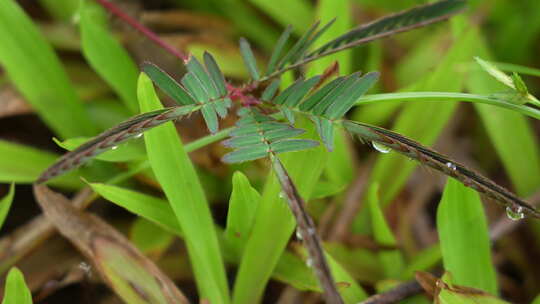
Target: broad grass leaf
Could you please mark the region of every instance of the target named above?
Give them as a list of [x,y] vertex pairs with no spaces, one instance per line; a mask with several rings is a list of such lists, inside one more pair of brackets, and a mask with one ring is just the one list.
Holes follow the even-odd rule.
[[93,1],[85,0],[81,2],[80,15],[80,24],[82,52],[86,59],[95,71],[112,87],[132,113],[138,113],[138,106],[136,92],[138,72],[138,68],[128,53],[111,33],[108,28],[107,17],[105,13],[99,5]]
[[[145,133],[145,141],[148,155],[152,168],[170,203],[184,234],[191,263],[193,267],[198,288],[202,297],[209,299],[213,303],[229,303],[228,288],[221,254],[213,221],[205,195],[194,167],[190,160],[174,127],[170,122]],[[141,111],[146,112],[162,108],[153,88],[151,81],[145,74],[141,74],[139,81],[138,94]]]
[[52,48],[29,18],[14,0],[5,0],[0,7],[0,36],[2,40],[0,47],[0,61],[9,78],[17,89],[31,105],[43,121],[61,138],[68,138],[78,136],[91,136],[97,131],[88,114],[85,110],[58,58]]
[[[0,182],[8,183],[12,182],[21,183],[33,183],[45,169],[55,162],[57,155],[27,146],[2,140],[0,140]],[[72,189],[79,189],[82,185],[76,172],[73,172],[52,181],[51,185],[59,186],[63,188]]]
[[[368,202],[370,210],[371,220],[374,237],[378,244],[385,246],[398,246],[397,242],[385,218],[380,205],[379,196],[379,183],[373,183],[369,189],[368,198]],[[392,250],[383,250],[378,253],[379,259],[383,269],[386,278],[390,278],[397,279],[403,270],[404,268],[404,260],[402,255],[398,249],[394,249]]]
[[4,290],[4,294],[2,304],[32,304],[32,296],[30,291],[26,284],[24,277],[21,271],[14,267],[9,272],[7,276],[6,283]]
[[466,286],[481,289],[492,294],[498,293],[495,269],[491,258],[490,243],[486,218],[478,193],[471,189],[467,188],[454,179],[448,179],[442,198],[437,211],[437,225],[445,270],[451,272],[455,283]]
[[14,183],[12,183],[9,188],[8,192],[4,197],[0,198],[0,231],[8,214],[15,194],[15,190]]
[[[128,161],[145,159],[146,157],[144,146],[140,143],[136,142],[129,142],[118,146],[116,149],[107,151],[97,156],[96,155],[96,159],[101,160],[112,162],[124,162]],[[57,145],[69,151],[72,151],[89,140],[91,138],[83,137],[75,137],[77,138],[72,138],[61,141],[57,140],[53,138]]]
[[125,209],[154,223],[162,228],[167,230],[180,236],[183,236],[180,226],[169,203],[167,201],[149,195],[116,186],[97,183],[91,183],[90,185],[94,191],[107,200]]
[[245,175],[238,171],[234,173],[232,180],[233,187],[229,202],[225,235],[227,242],[232,243],[234,247],[241,252],[244,245],[250,234],[255,216],[261,197],[259,193],[250,185],[249,181]]

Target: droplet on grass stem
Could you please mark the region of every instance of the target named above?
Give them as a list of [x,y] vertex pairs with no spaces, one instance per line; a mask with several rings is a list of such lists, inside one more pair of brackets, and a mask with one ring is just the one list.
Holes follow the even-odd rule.
[[508,218],[514,221],[517,221],[522,219],[526,216],[525,215],[521,206],[507,206],[506,209],[506,213]]
[[389,153],[391,150],[392,149],[388,147],[376,142],[372,142],[372,145],[374,149],[382,153]]

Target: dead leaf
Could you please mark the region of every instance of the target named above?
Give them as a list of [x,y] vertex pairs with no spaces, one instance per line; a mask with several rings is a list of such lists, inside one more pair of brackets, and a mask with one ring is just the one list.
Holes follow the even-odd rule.
[[44,185],[34,185],[34,193],[47,218],[54,224],[61,234],[72,242],[94,265],[96,270],[108,285],[127,303],[189,303],[186,298],[170,279],[161,272],[155,264],[146,257],[121,234],[108,224],[96,216],[84,212],[73,207],[70,201],[60,194],[54,192]]

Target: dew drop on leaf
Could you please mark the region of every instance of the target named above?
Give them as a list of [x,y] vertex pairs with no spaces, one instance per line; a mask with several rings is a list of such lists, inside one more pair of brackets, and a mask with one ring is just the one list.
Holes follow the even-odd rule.
[[135,139],[142,137],[143,133],[139,133],[135,135],[134,138],[137,138]]
[[113,146],[112,145],[111,150],[115,150],[119,147],[117,146]]
[[388,147],[376,142],[372,142],[372,144],[373,148],[382,153],[389,153],[391,150],[392,149]]
[[506,209],[506,213],[508,218],[514,221],[517,221],[522,219],[526,216],[525,215],[521,206],[507,206]]
[[306,259],[306,264],[309,268],[313,267],[313,260],[311,258],[307,258],[309,259]]

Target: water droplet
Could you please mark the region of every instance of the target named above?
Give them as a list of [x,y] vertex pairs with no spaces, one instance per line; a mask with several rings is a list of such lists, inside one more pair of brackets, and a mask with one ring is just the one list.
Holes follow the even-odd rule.
[[92,266],[85,262],[80,262],[78,266],[86,275],[90,276],[92,271]]
[[389,153],[391,150],[392,149],[379,143],[373,141],[372,144],[373,148],[382,153]]
[[507,206],[506,209],[506,213],[508,218],[514,221],[517,221],[522,219],[526,216],[525,215],[521,206]]
[[111,150],[115,150],[119,147],[117,146],[113,146],[112,145]]
[[297,229],[296,232],[296,238],[299,240],[303,240],[301,232]]
[[458,168],[457,167],[454,163],[448,162],[446,164],[447,167],[454,171]]
[[135,139],[142,137],[143,133],[139,133],[135,135],[134,138],[137,138]]
[[279,198],[284,199],[285,199],[285,193],[281,191],[279,194]]
[[306,263],[307,267],[311,268],[311,266],[312,268],[314,263],[313,260],[311,258],[307,258],[309,259],[306,259]]

